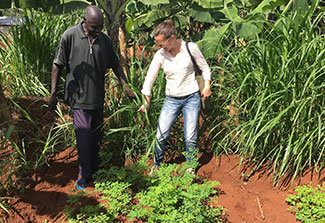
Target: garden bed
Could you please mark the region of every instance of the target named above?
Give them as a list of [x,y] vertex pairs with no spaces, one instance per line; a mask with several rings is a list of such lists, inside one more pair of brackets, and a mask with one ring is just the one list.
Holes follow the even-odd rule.
[[[280,187],[273,187],[272,177],[266,173],[262,175],[256,174],[249,179],[243,179],[237,172],[240,159],[235,155],[215,157],[212,153],[208,153],[202,152],[199,157],[199,161],[201,165],[198,170],[197,174],[209,180],[217,180],[222,184],[218,187],[220,192],[218,200],[219,204],[226,208],[227,218],[228,222],[238,223],[265,222],[276,223],[289,222],[297,222],[294,215],[287,211],[288,206],[285,201],[286,197],[293,192],[295,185],[308,184],[311,180],[315,185],[324,180],[324,173],[320,179],[310,172],[295,182],[290,188],[286,188],[287,184]],[[43,222],[46,220],[49,222],[65,222],[67,217],[63,214],[64,208],[67,203],[68,195],[77,194],[73,189],[78,170],[76,149],[70,148],[52,158],[49,162],[49,167],[44,166],[33,175],[33,179],[27,187],[24,193],[13,198],[10,202],[12,208],[10,217],[2,215],[4,222]],[[99,202],[93,197],[89,197],[89,199],[83,202],[92,204]],[[180,163],[184,159],[176,157],[167,161],[171,163],[175,162]],[[95,185],[91,184],[87,187],[86,191],[93,191]]]

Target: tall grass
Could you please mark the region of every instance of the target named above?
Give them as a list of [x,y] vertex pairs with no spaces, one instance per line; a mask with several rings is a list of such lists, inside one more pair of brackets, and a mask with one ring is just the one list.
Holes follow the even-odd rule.
[[[116,149],[118,155],[123,156],[136,158],[144,154],[152,154],[156,141],[156,133],[158,120],[165,94],[165,76],[161,70],[152,89],[150,108],[145,114],[136,111],[143,104],[145,99],[140,91],[143,85],[145,77],[151,61],[155,52],[149,43],[143,47],[141,52],[137,51],[138,53],[131,56],[127,75],[129,80],[130,86],[135,92],[137,99],[134,101],[129,100],[123,93],[116,80],[113,75],[109,75],[109,79],[107,87],[108,91],[106,95],[105,117],[108,117],[105,121],[105,130],[104,142],[109,142],[109,147],[111,151],[112,147]],[[166,146],[166,150],[183,152],[185,147],[183,133],[182,122],[178,120],[173,127],[173,131]],[[140,49],[136,46],[143,40],[140,37],[132,46],[134,52]]]
[[1,79],[4,80],[4,88],[14,96],[30,95],[45,96],[49,94],[51,71],[52,64],[57,45],[62,33],[69,27],[79,22],[81,17],[81,12],[78,11],[74,13],[67,15],[54,16],[49,13],[33,10],[24,10],[21,20],[21,25],[13,26],[10,30],[8,35],[0,33],[0,41],[4,47],[0,47],[0,71]]
[[[74,143],[72,125],[71,121],[66,119],[59,104],[57,110],[60,120],[56,119],[57,123],[47,123],[47,126],[42,125],[44,120],[40,119],[30,112],[28,108],[21,106],[17,97],[29,95],[44,96],[48,96],[50,87],[50,74],[55,51],[62,33],[69,27],[79,22],[81,17],[81,10],[70,14],[55,16],[50,13],[44,13],[40,11],[32,10],[24,10],[20,25],[14,27],[10,30],[9,35],[0,34],[0,74],[1,86],[4,90],[4,92],[11,102],[11,109],[15,110],[17,117],[13,122],[16,126],[15,130],[18,131],[19,137],[11,137],[12,128],[1,129],[0,136],[2,142],[1,147],[1,156],[0,169],[3,174],[0,178],[0,194],[7,193],[17,189],[24,190],[24,180],[32,172],[47,162],[48,155],[55,154],[57,148],[67,147]],[[20,127],[22,123],[28,127],[24,129]],[[37,104],[31,103],[30,108]],[[38,96],[34,102],[38,102]]]
[[[104,141],[109,143],[107,149],[111,151],[113,147],[119,156],[134,157],[138,157],[143,154],[149,155],[153,152],[156,141],[156,136],[158,119],[165,95],[165,75],[161,70],[152,90],[150,107],[147,113],[143,114],[135,111],[145,102],[141,91],[147,71],[156,49],[152,48],[152,44],[148,40],[143,41],[143,36],[135,41],[132,47],[135,52],[140,42],[145,42],[148,44],[143,47],[140,55],[131,55],[128,70],[128,74],[130,85],[136,94],[137,98],[136,101],[131,101],[126,97],[121,96],[123,94],[114,76],[110,74],[108,78],[107,92],[106,97],[107,106],[105,106],[106,128]],[[212,143],[211,142],[205,132],[215,124],[214,129],[222,129],[218,136],[215,136],[215,140],[223,138],[226,131],[221,120],[227,119],[227,114],[222,108],[226,101],[223,97],[223,92],[219,90],[222,86],[219,81],[224,77],[218,72],[221,68],[217,61],[215,60],[209,62],[212,70],[212,80],[213,96],[211,99],[211,103],[209,108],[201,114],[204,120],[203,124],[199,129],[199,140],[204,140],[197,143],[201,146]],[[165,150],[169,153],[173,153],[177,152],[181,155],[185,150],[184,132],[181,114],[173,126],[172,131],[167,142]]]
[[[149,65],[152,55],[144,55],[146,48],[145,46],[139,57],[131,56],[127,77],[131,87],[135,93],[137,98],[135,101],[131,101],[126,95],[124,95],[118,82],[112,74],[108,75],[108,79],[106,99],[106,104],[104,113],[106,118],[105,122],[106,132],[105,130],[104,142],[107,141],[110,143],[110,147],[115,147],[117,152],[119,151],[117,155],[131,157],[136,157],[144,153],[149,153],[153,150],[159,109],[162,102],[161,94],[163,94],[164,82],[165,81],[163,75],[159,75],[156,81],[155,87],[153,89],[153,95],[150,108],[148,112],[144,114],[137,112],[137,109],[144,103],[144,99],[140,91]],[[136,50],[136,44],[134,44],[132,49]]]
[[[71,120],[62,115],[62,109],[58,103],[57,112],[59,116],[54,123],[40,123],[39,120],[34,120],[35,115],[30,113],[28,109],[24,108],[12,100],[13,105],[18,109],[15,114],[21,116],[19,120],[15,120],[16,127],[11,126],[8,128],[4,128],[0,129],[0,171],[2,174],[0,177],[0,196],[15,191],[24,191],[25,186],[24,182],[32,172],[36,170],[44,164],[48,164],[47,159],[49,155],[53,155],[61,149],[64,149],[75,144],[74,133]],[[19,136],[12,137],[14,130],[15,129]],[[22,123],[25,126],[22,128]]]
[[226,77],[224,84],[228,96],[227,103],[235,102],[237,123],[232,120],[232,129],[229,133],[216,147],[224,146],[249,158],[249,160],[257,163],[259,167],[266,164],[273,169],[276,184],[281,177],[289,175],[294,178],[308,167],[315,167],[318,171],[325,166],[325,127],[323,123],[325,116],[324,111],[325,101],[324,97],[325,59],[325,37],[320,28],[320,22],[325,13],[314,14],[316,7],[312,7],[302,17],[296,14],[288,17],[280,17],[276,23],[266,23],[264,30],[261,34],[238,49],[230,53],[224,62]]
[[8,129],[4,128],[0,128],[0,136],[1,142],[0,146],[1,158],[2,162],[0,162],[1,177],[0,178],[0,196],[4,195],[4,191],[10,189],[13,183],[13,176],[12,178],[15,169],[13,165],[14,153],[12,153],[12,150],[8,150],[9,144],[10,146],[11,137],[14,128],[15,127],[11,126]]

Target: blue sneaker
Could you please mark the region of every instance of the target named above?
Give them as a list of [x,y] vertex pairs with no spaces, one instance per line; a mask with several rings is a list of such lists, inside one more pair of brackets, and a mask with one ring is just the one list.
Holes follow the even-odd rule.
[[78,179],[76,183],[76,187],[78,190],[82,190],[85,189],[86,185],[87,187],[87,180],[84,178],[80,179]]

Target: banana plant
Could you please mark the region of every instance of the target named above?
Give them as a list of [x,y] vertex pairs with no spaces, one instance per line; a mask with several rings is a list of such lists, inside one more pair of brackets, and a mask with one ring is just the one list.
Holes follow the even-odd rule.
[[105,26],[108,33],[114,44],[115,43],[120,43],[114,45],[116,53],[118,53],[123,67],[126,67],[128,62],[126,44],[125,42],[126,30],[125,31],[126,24],[125,8],[132,0],[96,0],[97,5],[104,10],[105,18]]
[[0,3],[0,9],[6,9],[15,7],[16,8],[30,8],[28,9],[34,8],[34,9],[38,8],[42,8],[46,12],[51,10],[53,13],[60,14],[70,12],[77,9],[84,8],[90,4],[94,4],[94,0],[1,0]]
[[[261,33],[264,22],[268,19],[268,15],[276,10],[281,11],[285,13],[289,10],[305,10],[308,6],[308,0],[292,0],[288,1],[280,0],[177,0],[140,0],[129,3],[134,6],[128,8],[132,9],[128,12],[133,21],[133,32],[152,31],[152,27],[168,18],[172,18],[180,31],[185,30],[182,36],[190,36],[192,40],[197,41],[202,51],[207,58],[213,58],[216,54],[220,52],[219,48],[219,44],[227,31],[230,30],[236,35],[236,38],[254,38],[256,34]],[[138,9],[137,14],[133,12],[136,7]],[[143,5],[139,8],[139,1]]]
[[126,6],[131,0],[96,0],[97,5],[103,9],[106,17],[105,25],[107,29],[108,33],[113,41],[114,42],[118,40],[118,35],[119,29],[125,29],[125,15],[124,10]]

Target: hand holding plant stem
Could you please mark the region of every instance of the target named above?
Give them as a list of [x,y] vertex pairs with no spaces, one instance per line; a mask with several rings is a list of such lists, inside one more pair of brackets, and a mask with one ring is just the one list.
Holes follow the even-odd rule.
[[142,113],[146,112],[149,108],[150,104],[150,96],[145,95],[145,103],[142,105],[140,107],[137,111],[138,112],[142,112]]

